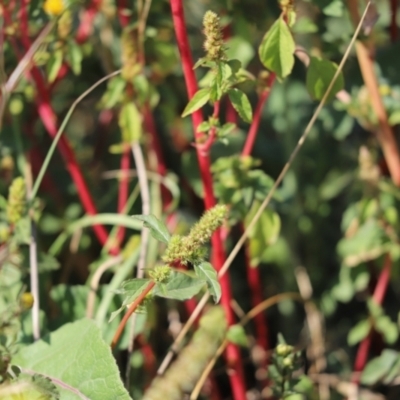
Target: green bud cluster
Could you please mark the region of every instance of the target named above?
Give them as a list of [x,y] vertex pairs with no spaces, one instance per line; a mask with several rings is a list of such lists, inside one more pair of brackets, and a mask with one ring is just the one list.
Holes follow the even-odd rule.
[[273,384],[271,388],[275,396],[279,398],[283,398],[287,395],[295,392],[295,386],[299,380],[292,375],[300,366],[300,352],[296,352],[293,346],[286,344],[283,339],[277,346],[271,358],[271,363],[268,368],[268,374]]
[[223,339],[226,334],[227,326],[224,310],[218,306],[210,308],[200,320],[200,326],[190,342],[181,352],[176,360],[167,371],[164,376],[154,379],[151,385],[142,398],[144,400],[181,400],[185,393],[190,393],[194,387],[205,367],[215,354]]
[[21,177],[16,177],[13,181],[9,189],[9,192],[7,208],[7,218],[10,224],[15,224],[23,217],[26,210],[26,188],[24,179]]
[[136,76],[140,69],[138,61],[137,36],[134,29],[130,27],[125,27],[122,33],[121,40],[121,52],[122,70],[121,75],[125,80],[130,81]]
[[204,259],[206,252],[203,247],[210,239],[212,235],[222,224],[227,214],[227,207],[224,205],[217,205],[206,212],[194,226],[189,233],[189,235],[184,237],[179,235],[173,235],[163,256],[163,261],[169,264],[171,264],[177,261],[186,264],[189,262],[195,264]]
[[149,276],[157,283],[165,283],[168,279],[170,275],[171,271],[171,269],[168,265],[165,265],[161,266],[156,266],[153,270],[149,271]]
[[207,54],[207,58],[211,61],[221,61],[226,59],[224,43],[220,23],[220,19],[217,14],[211,11],[207,11],[204,16],[203,20],[204,32],[206,39],[204,43],[204,48]]

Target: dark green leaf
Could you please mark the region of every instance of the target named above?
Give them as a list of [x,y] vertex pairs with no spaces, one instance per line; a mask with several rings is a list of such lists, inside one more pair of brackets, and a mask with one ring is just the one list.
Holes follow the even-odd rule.
[[157,240],[167,244],[171,237],[166,226],[163,222],[159,220],[153,215],[135,215],[131,217],[144,222],[144,227],[149,228],[152,236]]
[[216,271],[210,263],[206,262],[203,262],[198,265],[194,266],[196,274],[199,278],[204,280],[207,282],[207,286],[214,299],[215,303],[219,302],[221,295],[221,287],[218,280],[218,276]]
[[182,117],[185,117],[191,114],[196,111],[202,107],[209,101],[210,97],[210,88],[205,88],[197,91],[185,108],[182,114]]
[[[338,68],[336,64],[327,60],[316,58],[318,57],[311,57],[307,73],[306,83],[307,89],[313,99],[320,100],[323,98]],[[339,91],[343,89],[344,85],[344,79],[342,71],[337,78],[327,98],[327,102],[331,101]]]
[[264,66],[276,74],[279,79],[282,79],[291,73],[294,63],[294,59],[295,43],[289,28],[281,16],[275,23],[274,23],[265,35],[259,48],[259,53],[260,59]]
[[235,88],[228,91],[229,98],[233,106],[238,113],[241,118],[246,122],[250,123],[252,120],[252,110],[251,105],[245,93]]

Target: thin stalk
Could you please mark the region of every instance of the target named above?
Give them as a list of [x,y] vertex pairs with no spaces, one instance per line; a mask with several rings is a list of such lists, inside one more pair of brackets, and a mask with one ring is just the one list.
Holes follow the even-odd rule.
[[[33,200],[36,196],[39,188],[45,173],[47,169],[51,159],[55,151],[57,145],[73,112],[78,104],[99,85],[120,73],[120,69],[102,78],[94,84],[75,100],[68,111],[64,119],[55,135],[49,150],[34,184],[32,191],[32,198]],[[103,227],[101,231],[106,233],[101,233],[101,238],[107,240],[108,235]],[[92,209],[90,214],[95,214],[96,212]],[[74,166],[70,165],[70,170]],[[80,174],[78,169],[76,172]],[[90,196],[87,200],[91,200]]]
[[[352,47],[360,31],[371,2],[368,2],[365,9],[362,17],[334,76],[325,94],[321,100],[298,142],[291,154],[288,160],[270,191],[257,212],[231,252],[218,274],[219,277],[224,275],[230,267],[233,261],[246,241],[249,235],[265,209],[269,203],[297,155],[308,136],[326,101],[330,92],[346,61],[350,53]],[[198,317],[211,295],[207,291],[201,299],[193,313],[178,335],[158,370],[158,374],[163,374],[173,357],[174,353],[178,351],[181,342],[189,330],[193,323]]]
[[[142,215],[150,215],[150,193],[148,180],[146,172],[146,166],[142,150],[138,141],[132,143],[131,148],[137,171],[140,190],[142,203]],[[143,278],[146,265],[146,260],[148,247],[150,236],[149,228],[143,227],[141,233],[140,253],[136,273],[136,278]],[[125,385],[128,389],[129,387],[131,364],[130,360],[134,349],[134,338],[136,323],[136,314],[133,314],[130,327],[130,335],[128,347],[128,353],[125,380]]]
[[116,331],[112,340],[111,347],[113,349],[114,349],[118,342],[123,332],[124,328],[130,317],[145,298],[147,294],[151,292],[151,291],[154,287],[156,283],[153,281],[151,281],[141,294],[140,294],[130,306],[128,310],[121,321]]
[[[127,173],[130,169],[130,146],[126,144],[124,147],[120,163],[120,168],[121,172],[119,180],[118,193],[118,213],[122,213],[125,207],[129,194],[129,183],[130,179]],[[116,236],[118,245],[120,246],[124,239],[126,229],[121,225],[118,229]]]

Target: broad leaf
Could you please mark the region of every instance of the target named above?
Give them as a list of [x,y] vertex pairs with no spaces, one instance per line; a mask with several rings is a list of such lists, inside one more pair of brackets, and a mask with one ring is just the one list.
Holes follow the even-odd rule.
[[276,74],[279,79],[282,79],[291,73],[293,68],[295,59],[294,60],[295,43],[289,28],[283,19],[284,18],[279,18],[271,27],[264,37],[259,48],[259,53],[260,59],[264,66]]
[[204,279],[207,283],[207,286],[214,299],[215,303],[219,302],[221,295],[221,287],[218,280],[218,276],[216,271],[210,263],[206,262],[203,262],[198,265],[195,265],[194,267],[196,274],[200,279]]
[[167,228],[163,222],[159,220],[153,215],[134,215],[133,218],[144,222],[144,227],[149,228],[152,236],[157,240],[167,244],[169,241],[171,236]]
[[23,368],[48,377],[57,386],[63,400],[80,400],[84,399],[97,400],[111,399],[120,400],[129,400],[130,396],[122,384],[119,371],[109,345],[102,340],[100,330],[92,320],[83,319],[76,322],[65,325],[42,340],[24,348],[13,358],[13,363]]
[[[311,57],[307,73],[306,83],[307,89],[313,99],[321,100],[325,94],[338,68],[336,64],[327,60],[316,58],[318,57]],[[344,85],[344,77],[341,71],[332,87],[327,98],[327,102],[331,101],[339,91],[343,89]]]
[[185,117],[191,114],[196,111],[202,107],[209,101],[210,97],[210,88],[205,88],[197,91],[185,108],[182,114],[182,117]]
[[248,99],[246,94],[238,89],[235,88],[228,91],[228,95],[232,105],[238,113],[241,118],[246,122],[250,123],[252,120],[252,110],[251,105]]
[[153,294],[161,297],[179,300],[184,300],[192,298],[194,296],[205,286],[206,282],[205,280],[197,278],[181,272],[173,271],[170,276],[169,281],[165,284],[160,283],[155,286],[153,290]]

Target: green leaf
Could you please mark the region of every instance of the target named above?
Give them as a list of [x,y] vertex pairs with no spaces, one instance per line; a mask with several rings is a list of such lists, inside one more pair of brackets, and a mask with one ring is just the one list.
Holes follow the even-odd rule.
[[105,109],[109,109],[114,107],[118,102],[122,101],[124,90],[127,84],[126,80],[119,76],[117,76],[110,80],[108,85],[107,90],[103,96],[100,103],[101,107]]
[[69,63],[70,66],[75,75],[79,75],[81,72],[81,68],[83,56],[81,48],[75,41],[70,41],[68,45],[68,51],[67,56]]
[[325,15],[333,17],[343,17],[344,7],[343,1],[339,0],[333,0],[335,1],[330,2],[327,6],[322,9],[322,11]]
[[236,129],[236,124],[234,123],[228,122],[230,123],[226,123],[223,125],[218,130],[218,137],[224,137]]
[[145,227],[150,229],[150,232],[153,238],[166,244],[169,242],[171,236],[167,228],[163,222],[159,220],[153,215],[135,215],[131,217],[144,222]]
[[343,257],[346,265],[351,267],[359,264],[359,263],[375,259],[385,252],[386,254],[385,239],[386,235],[383,229],[377,221],[371,219],[367,221],[361,226],[358,229],[354,235],[350,237],[345,237],[338,242],[338,252],[341,257]]
[[[338,66],[333,62],[315,57],[311,57],[307,73],[306,83],[307,89],[311,97],[316,100],[321,100],[325,94],[337,70]],[[344,79],[342,71],[337,78],[327,98],[327,102],[331,101],[339,91],[343,89],[344,85]]]
[[246,348],[249,346],[249,342],[247,337],[243,326],[235,324],[229,327],[226,338],[230,341],[229,342],[233,343]]
[[[112,313],[108,322],[112,322],[117,315],[118,315],[140,295],[146,288],[150,282],[150,279],[142,279],[136,278],[138,279],[133,279],[125,281],[122,285],[116,292],[120,294],[125,298],[121,307]],[[140,311],[140,308],[137,310]]]
[[238,113],[241,118],[246,122],[250,123],[252,120],[252,110],[251,105],[245,93],[235,88],[228,91],[228,95],[232,105]]
[[390,344],[394,344],[397,340],[399,336],[399,331],[396,323],[392,322],[388,316],[384,315],[375,320],[375,326],[376,330],[382,334],[386,343]]
[[122,133],[122,138],[125,143],[129,143],[137,141],[141,138],[142,132],[142,120],[141,115],[134,102],[131,101],[124,104],[120,110],[119,119],[119,125],[121,129]]
[[349,332],[347,337],[347,341],[350,346],[352,346],[362,341],[369,333],[371,329],[371,325],[368,319],[361,321],[354,326]]
[[[261,216],[250,233],[249,238],[250,266],[257,267],[263,260],[263,255],[268,247],[276,243],[277,239],[278,239],[281,227],[281,221],[279,215],[272,210],[267,208],[262,214]],[[261,205],[256,200],[245,219],[245,225],[248,226]]]
[[51,54],[49,60],[47,64],[47,68],[48,82],[50,83],[54,82],[62,65],[63,59],[63,50],[59,49],[52,53]]
[[218,276],[216,271],[210,263],[207,262],[203,262],[198,265],[195,265],[194,267],[196,274],[199,278],[204,280],[207,282],[207,286],[214,299],[215,303],[219,302],[221,295],[221,287],[218,280]]
[[205,88],[197,91],[185,108],[182,114],[182,117],[185,117],[191,114],[196,111],[202,107],[209,101],[210,97],[210,88]]
[[368,385],[373,385],[377,383],[387,375],[390,371],[395,362],[399,360],[399,353],[393,350],[385,349],[380,356],[373,359],[367,364],[362,373],[361,378],[361,383]]
[[292,72],[295,60],[294,58],[295,44],[289,28],[283,19],[284,18],[279,18],[271,27],[265,35],[259,47],[259,53],[260,59],[264,66],[276,74],[279,79],[283,79]]
[[170,276],[169,281],[165,284],[157,284],[154,288],[152,293],[157,296],[165,298],[180,300],[184,300],[192,298],[194,296],[205,286],[206,282],[205,280],[196,278],[189,275],[181,272],[173,271]]
[[111,399],[120,400],[129,400],[130,396],[122,384],[119,371],[109,345],[102,340],[100,330],[92,320],[83,319],[73,323],[67,324],[43,339],[31,345],[21,349],[13,359],[13,363],[25,369],[38,373],[50,379],[57,386],[63,400],[80,400],[84,399],[97,400]]

